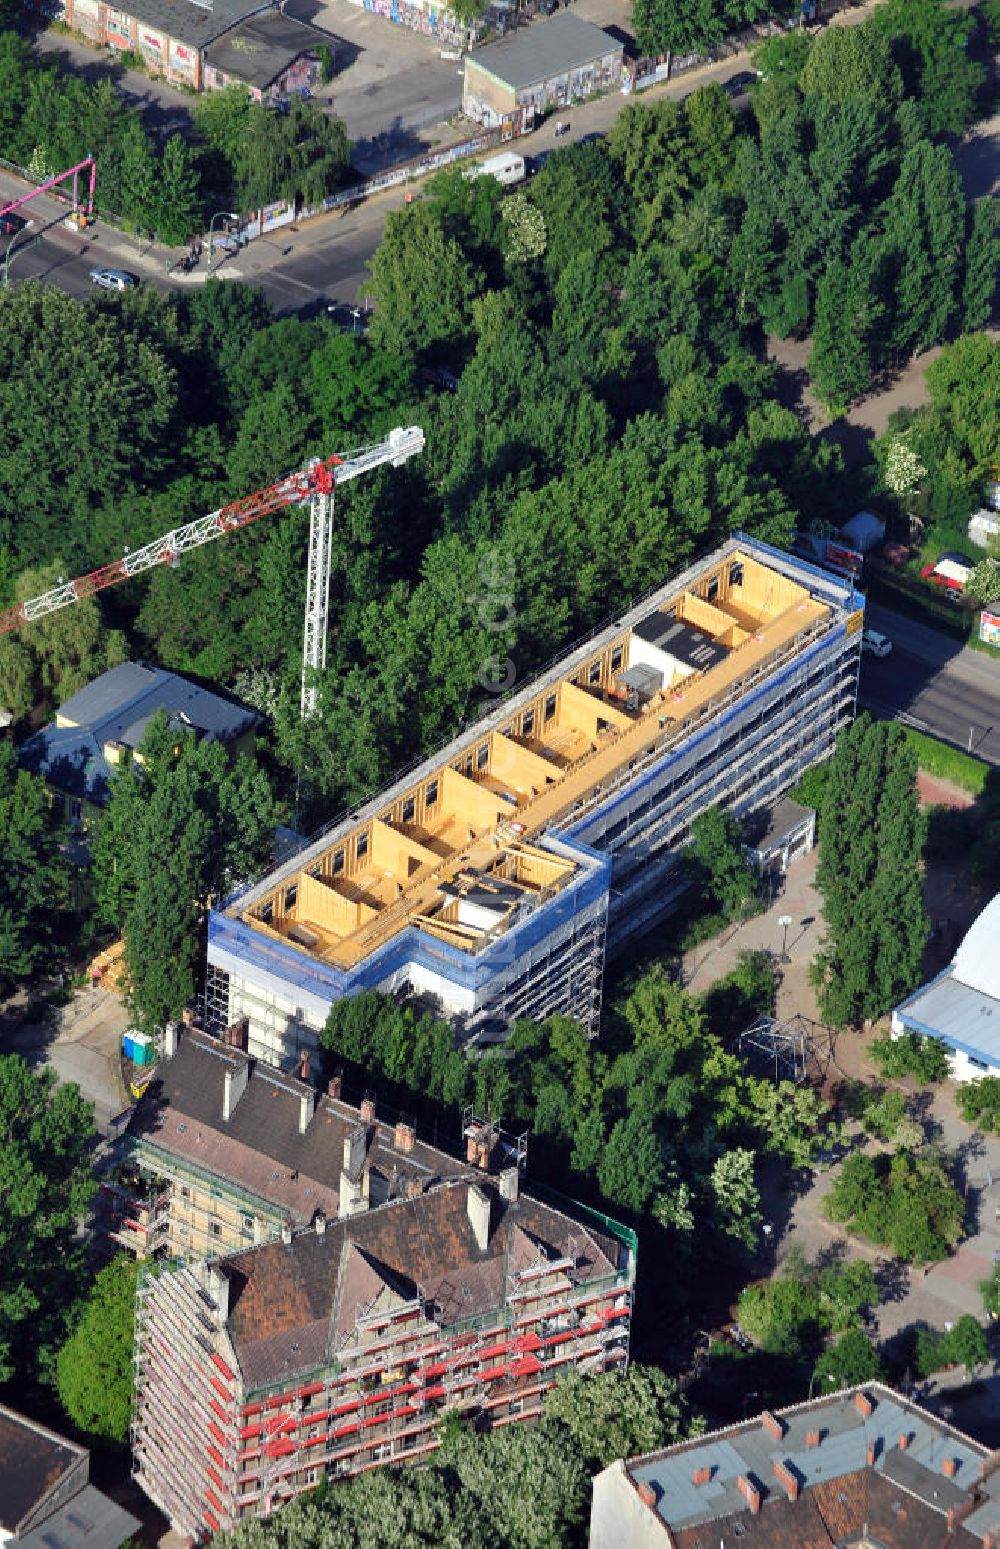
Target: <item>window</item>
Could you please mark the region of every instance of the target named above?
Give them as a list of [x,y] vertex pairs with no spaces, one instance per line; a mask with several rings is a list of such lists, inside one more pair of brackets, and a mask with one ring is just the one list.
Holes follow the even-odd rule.
[[557,695],[553,692],[546,697],[544,708],[544,717],[546,721],[550,720],[555,714],[556,710]]
[[622,667],[623,661],[623,646],[618,646],[613,649],[611,656],[611,671],[616,672]]
[[245,1214],[241,1216],[241,1225],[243,1230],[246,1231],[252,1232],[254,1228],[254,1216]]
[[487,767],[489,759],[489,747],[488,743],[484,743],[478,749],[476,755],[476,766],[478,770],[482,770]]
[[985,1071],[989,1069],[988,1063],[972,1056],[968,1056],[968,1061],[974,1068]]
[[413,797],[407,797],[402,803],[401,818],[403,823],[409,823],[413,820],[415,809],[415,802]]
[[343,873],[344,867],[344,850],[341,849],[334,852],[332,866],[332,874],[335,876]]
[[273,916],[273,902],[268,900],[261,908],[259,918],[264,923],[270,923]]
[[730,587],[737,587],[742,586],[744,578],[744,568],[742,563],[735,562],[730,566],[728,579]]
[[186,1199],[190,1198],[190,1189],[186,1186],[182,1186],[180,1189],[180,1194],[181,1198]]
[[297,883],[293,883],[285,890],[284,901],[284,906],[287,911],[294,907],[297,896]]
[[308,874],[312,879],[319,879],[321,872],[321,863],[317,863],[308,869]]
[[522,734],[528,737],[532,733],[534,726],[534,722],[535,718],[533,709],[524,713],[522,720]]
[[601,676],[601,661],[592,662],[588,670],[588,684],[594,685],[600,682]]
[[706,593],[706,600],[712,602],[717,598],[719,593],[720,579],[717,573],[709,581]]
[[217,1238],[222,1236],[222,1227],[220,1223],[214,1221],[210,1223],[210,1231],[212,1236]]
[[435,805],[438,798],[438,780],[434,779],[428,783],[425,793],[425,803],[427,807]]
[[356,842],[356,858],[360,861],[367,855],[369,840],[367,832],[358,836]]

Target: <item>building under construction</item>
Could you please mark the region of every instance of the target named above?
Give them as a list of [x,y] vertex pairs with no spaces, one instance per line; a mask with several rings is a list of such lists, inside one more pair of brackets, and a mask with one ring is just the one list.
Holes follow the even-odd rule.
[[738,535],[526,686],[440,752],[210,917],[206,1008],[219,1028],[247,1017],[251,1052],[286,1066],[314,1042],[335,999],[369,988],[427,994],[472,1037],[500,1032],[515,1018],[567,1013],[597,1032],[605,957],[674,909],[684,887],[677,863],[695,817],[717,803],[742,816],[769,806],[808,766],[830,754],[838,731],[854,712],[864,604],[851,582]]
[[318,1211],[311,1227],[221,1259],[148,1270],[138,1288],[136,1321],[136,1401],[133,1434],[136,1479],[178,1532],[197,1542],[275,1507],[321,1481],[377,1466],[423,1459],[440,1444],[440,1416],[447,1409],[497,1426],[532,1417],[559,1374],[570,1367],[597,1372],[627,1364],[636,1253],[634,1233],[578,1206],[557,1209],[522,1194],[516,1157],[489,1173],[498,1138],[490,1126],[469,1125],[469,1152],[475,1166],[464,1176],[414,1186],[411,1196],[332,1222]]

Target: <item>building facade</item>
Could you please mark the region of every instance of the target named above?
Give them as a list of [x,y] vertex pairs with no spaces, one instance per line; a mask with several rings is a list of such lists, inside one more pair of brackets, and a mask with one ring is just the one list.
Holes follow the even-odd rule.
[[597,1033],[606,949],[616,952],[676,908],[685,888],[678,860],[698,814],[719,803],[742,817],[769,806],[811,765],[831,753],[838,731],[854,714],[864,603],[851,582],[738,535],[500,705],[440,752],[210,916],[205,1017],[217,1029],[247,1018],[251,1053],[288,1068],[315,1041],[334,1000],[367,988],[429,995],[469,1040],[498,1037],[514,1018],[566,1013]]
[[384,1463],[419,1461],[440,1445],[439,1418],[446,1409],[497,1426],[531,1418],[561,1370],[602,1371],[627,1364],[635,1261],[635,1234],[574,1206],[559,1210],[521,1194],[516,1164],[500,1171],[415,1185],[410,1196],[332,1222],[318,1211],[311,1227],[234,1255],[145,1274],[139,1286],[136,1322],[135,1477],[177,1530],[196,1542],[269,1510],[329,1477],[347,1476]]
[[615,1462],[593,1481],[590,1549],[755,1549],[1000,1549],[1000,1479],[998,1454],[878,1382],[779,1410],[643,1457]]
[[562,107],[621,85],[623,72],[623,46],[613,36],[566,10],[550,20],[537,23],[466,55],[463,97],[463,110],[467,116],[486,127],[495,127],[518,112],[530,118],[553,107]]
[[938,1039],[947,1049],[952,1077],[960,1081],[979,1079],[985,1075],[1000,1076],[1000,893],[980,913],[961,942],[952,962],[936,978],[907,997],[893,1012],[891,1030],[894,1037],[909,1033]]
[[[197,1030],[171,1026],[156,1077],[140,1101],[125,1138],[125,1164],[100,1187],[98,1227],[114,1241],[142,1258],[156,1254],[178,1259],[198,1259],[274,1240],[311,1223],[318,1210],[330,1219],[353,1215],[422,1190],[432,1181],[471,1173],[487,1139],[489,1156],[495,1160],[508,1142],[487,1124],[470,1124],[464,1160],[422,1142],[410,1122],[380,1123],[371,1097],[356,1108],[341,1100],[339,1076],[321,1093],[308,1080],[307,1060],[300,1079],[261,1065],[236,1044],[224,1043]],[[513,1141],[513,1155],[523,1161],[524,1142]],[[245,1038],[245,1029],[235,1028],[234,1037]]]

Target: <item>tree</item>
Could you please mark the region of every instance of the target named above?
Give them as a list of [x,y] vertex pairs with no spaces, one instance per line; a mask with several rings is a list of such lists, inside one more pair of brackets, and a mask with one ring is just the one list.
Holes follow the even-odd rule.
[[59,1084],[49,1066],[34,1075],[20,1055],[0,1055],[0,1196],[5,1204],[0,1219],[0,1381],[7,1381],[17,1369],[23,1376],[40,1368],[44,1372],[67,1321],[84,1264],[85,1245],[77,1226],[96,1188],[88,1161],[94,1137],[93,1110],[73,1084]]
[[56,1361],[56,1386],[62,1406],[75,1426],[84,1434],[121,1444],[128,1439],[135,1381],[133,1363],[136,1285],[139,1267],[134,1259],[119,1256],[99,1272],[84,1302],[72,1333],[60,1349]]
[[972,18],[951,8],[942,0],[889,0],[864,23],[864,28],[887,39],[901,68],[907,93],[920,101],[932,135],[959,134],[976,116],[977,97],[985,76],[983,66],[968,56],[968,45],[973,27]]
[[123,933],[132,1009],[141,1025],[152,1030],[180,1013],[193,997],[202,949],[198,931],[210,903],[253,874],[268,857],[277,812],[265,773],[243,754],[230,764],[225,748],[177,731],[161,713],[152,722],[141,748],[141,766],[121,765],[113,777],[110,797],[92,846],[95,893],[101,916]]
[[472,300],[481,290],[483,277],[468,261],[456,239],[447,237],[429,202],[421,200],[388,216],[384,238],[371,261],[371,288],[379,304],[369,332],[373,346],[394,355],[416,357],[438,347],[453,345],[469,330]]
[[729,919],[735,918],[750,904],[759,902],[759,882],[743,851],[740,824],[732,814],[719,807],[712,807],[696,817],[691,826],[691,836],[687,853],[701,887]]
[[894,296],[891,325],[886,331],[890,348],[902,354],[943,341],[956,318],[961,294],[963,249],[967,218],[961,184],[950,149],[922,140],[905,153],[893,191],[884,208],[885,224],[885,249],[891,271]]
[[968,578],[965,589],[968,595],[986,606],[1000,598],[1000,559],[989,557],[976,564]]
[[172,135],[164,145],[152,200],[152,220],[158,236],[167,245],[182,245],[201,227],[203,220],[203,205],[198,175],[192,154],[185,140],[179,135]]
[[812,1087],[787,1081],[750,1080],[747,1091],[750,1112],[767,1150],[786,1159],[793,1169],[803,1169],[814,1166],[818,1156],[837,1140],[837,1130],[830,1124],[831,1112],[829,1105]]
[[815,41],[799,75],[799,84],[806,99],[823,97],[842,102],[851,98],[872,102],[887,110],[900,100],[903,90],[902,79],[886,37],[868,25],[851,27],[832,27],[825,29]]
[[996,449],[1000,442],[1000,345],[985,334],[972,334],[960,338],[945,348],[924,374],[932,404],[941,416],[950,438],[976,478],[986,475],[996,459]]
[[968,232],[965,247],[961,302],[961,320],[963,329],[970,333],[984,327],[990,318],[1000,262],[1000,235],[996,203],[994,197],[986,197],[976,202],[968,213]]
[[759,1194],[754,1177],[754,1152],[743,1148],[723,1152],[714,1163],[710,1177],[710,1184],[724,1235],[735,1238],[751,1251],[755,1248],[762,1219]]
[[526,264],[543,256],[546,247],[547,233],[543,213],[522,193],[515,193],[505,200],[500,211],[504,229],[504,254],[509,265]]
[[0,997],[8,994],[18,982],[43,965],[49,953],[60,908],[68,904],[67,863],[61,851],[62,830],[51,809],[44,782],[18,767],[14,748],[7,740],[0,742],[0,854],[4,858],[0,872]]
[[916,792],[916,758],[900,726],[862,716],[839,737],[824,797],[817,882],[824,899],[825,935],[813,969],[825,1018],[838,1025],[881,1015],[918,982],[928,929],[920,872],[925,827]]
[[974,1376],[977,1369],[990,1361],[990,1348],[984,1331],[978,1319],[970,1314],[963,1314],[947,1334],[948,1352],[950,1359],[962,1365],[969,1376]]
[[598,1472],[616,1459],[652,1452],[699,1433],[703,1424],[692,1416],[678,1382],[656,1367],[632,1362],[624,1373],[616,1371],[587,1375],[571,1368],[544,1397],[545,1420],[560,1422],[569,1433],[573,1449],[590,1475]]
[[827,266],[816,288],[815,322],[809,359],[809,370],[817,392],[834,415],[842,415],[851,399],[868,390],[872,377],[872,334],[882,310],[861,267],[836,259]]
[[[15,636],[0,638],[0,701],[18,721],[66,700],[97,676],[124,661],[127,655],[124,635],[105,627],[99,602],[91,596],[41,618]],[[69,568],[59,559],[20,574],[14,584],[15,600],[23,602],[53,589]]]
[[824,1202],[824,1210],[832,1220],[846,1223],[875,1242],[890,1245],[897,1257],[908,1262],[926,1263],[941,1259],[963,1237],[964,1201],[938,1160],[898,1150],[893,1156],[883,1154],[874,1158],[859,1152],[843,1162],[833,1188]]
[[865,1333],[858,1329],[845,1332],[834,1344],[824,1351],[814,1369],[814,1379],[821,1394],[831,1388],[845,1388],[884,1378],[884,1371],[877,1349]]

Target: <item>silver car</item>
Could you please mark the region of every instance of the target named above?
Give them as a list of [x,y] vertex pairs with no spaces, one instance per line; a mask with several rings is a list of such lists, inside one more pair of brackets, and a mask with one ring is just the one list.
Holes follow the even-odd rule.
[[100,268],[90,271],[89,276],[91,283],[106,289],[118,291],[123,291],[139,284],[138,276],[128,271],[111,268]]

